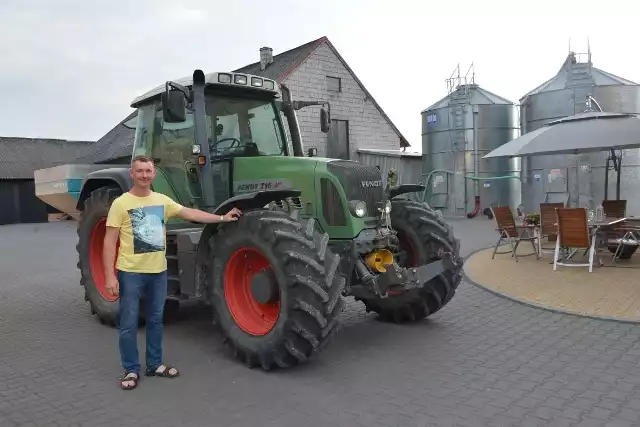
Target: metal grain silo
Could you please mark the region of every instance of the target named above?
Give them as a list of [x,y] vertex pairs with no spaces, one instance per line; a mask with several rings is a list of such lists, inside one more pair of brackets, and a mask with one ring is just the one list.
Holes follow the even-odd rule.
[[473,79],[469,82],[458,75],[447,80],[448,95],[422,112],[423,172],[427,186],[427,203],[449,215],[466,215],[473,217],[492,205],[508,205],[515,209],[520,203],[521,191],[520,180],[520,159],[481,159],[489,152],[519,135],[518,110],[515,104],[478,86]]
[[[592,96],[603,111],[612,112],[640,113],[640,85],[594,67],[591,60],[591,53],[581,54],[570,52],[558,73],[552,78],[528,93],[521,98],[521,129],[524,134],[539,128],[550,121],[585,111],[587,96]],[[608,152],[594,154],[539,156],[522,159],[523,178],[522,189],[523,206],[526,211],[538,211],[540,202],[564,202],[573,207],[586,207],[593,210],[605,197],[605,174]],[[640,199],[632,196],[640,189],[640,149],[623,150],[621,185],[621,199],[627,199],[627,213],[640,215]],[[616,172],[612,170],[608,172],[608,199],[616,199]]]

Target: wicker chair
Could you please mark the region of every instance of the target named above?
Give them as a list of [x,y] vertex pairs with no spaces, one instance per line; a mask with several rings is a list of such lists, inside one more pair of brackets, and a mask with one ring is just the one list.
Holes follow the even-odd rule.
[[[522,232],[518,233],[518,227],[516,226],[512,211],[508,206],[501,206],[493,207],[492,205],[491,210],[495,219],[499,236],[498,242],[496,244],[492,257],[493,260],[496,254],[504,254],[510,252],[517,262],[518,261],[517,248],[521,241],[530,241],[534,250],[534,252],[530,254],[520,255],[523,256],[536,255],[536,258],[539,259],[539,252],[535,242],[538,237],[530,236],[528,228],[524,228]],[[511,244],[512,250],[507,252],[497,252],[497,250],[503,240],[507,240]],[[524,233],[528,233],[527,237]]]
[[[558,265],[569,267],[588,267],[591,273],[596,250],[596,239],[592,237],[589,231],[587,212],[585,208],[556,208],[557,222],[557,229],[558,233],[554,255],[554,265],[553,270],[556,271]],[[588,264],[580,263],[560,262],[559,259],[561,248],[588,248],[589,254],[589,260]]]

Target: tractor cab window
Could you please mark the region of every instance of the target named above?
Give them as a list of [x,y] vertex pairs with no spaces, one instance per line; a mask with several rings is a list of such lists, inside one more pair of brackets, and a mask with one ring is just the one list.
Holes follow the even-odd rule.
[[209,146],[212,157],[233,155],[242,156],[255,156],[286,155],[286,143],[279,122],[279,112],[275,110],[274,103],[270,100],[259,100],[221,96],[208,96],[206,102],[206,111],[209,128],[213,130],[209,135]]
[[178,123],[168,123],[163,121],[163,112],[160,108],[155,111],[151,155],[158,163],[159,174],[164,175],[157,179],[158,183],[166,181],[166,185],[177,197],[181,203],[190,206],[196,205],[201,197],[201,189],[198,180],[198,169],[192,151],[195,138],[194,112],[186,110],[186,121]]

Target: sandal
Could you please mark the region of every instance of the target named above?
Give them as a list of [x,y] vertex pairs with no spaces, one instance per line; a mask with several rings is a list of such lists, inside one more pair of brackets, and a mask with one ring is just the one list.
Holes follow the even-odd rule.
[[140,379],[138,374],[134,372],[125,372],[121,378],[120,377],[121,384],[121,388],[124,390],[131,390],[137,387],[139,380]]
[[[145,373],[146,376],[156,376],[160,377],[173,378],[179,376],[179,372],[174,366],[170,365],[168,366],[164,365],[160,365],[155,369],[147,369]],[[173,373],[171,372],[173,369]]]

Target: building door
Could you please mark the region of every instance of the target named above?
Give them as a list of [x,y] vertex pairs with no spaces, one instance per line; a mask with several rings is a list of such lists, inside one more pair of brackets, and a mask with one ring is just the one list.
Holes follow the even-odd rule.
[[338,120],[332,119],[330,128],[327,139],[327,157],[332,158],[348,160],[350,156],[349,143],[348,121],[344,120]]

